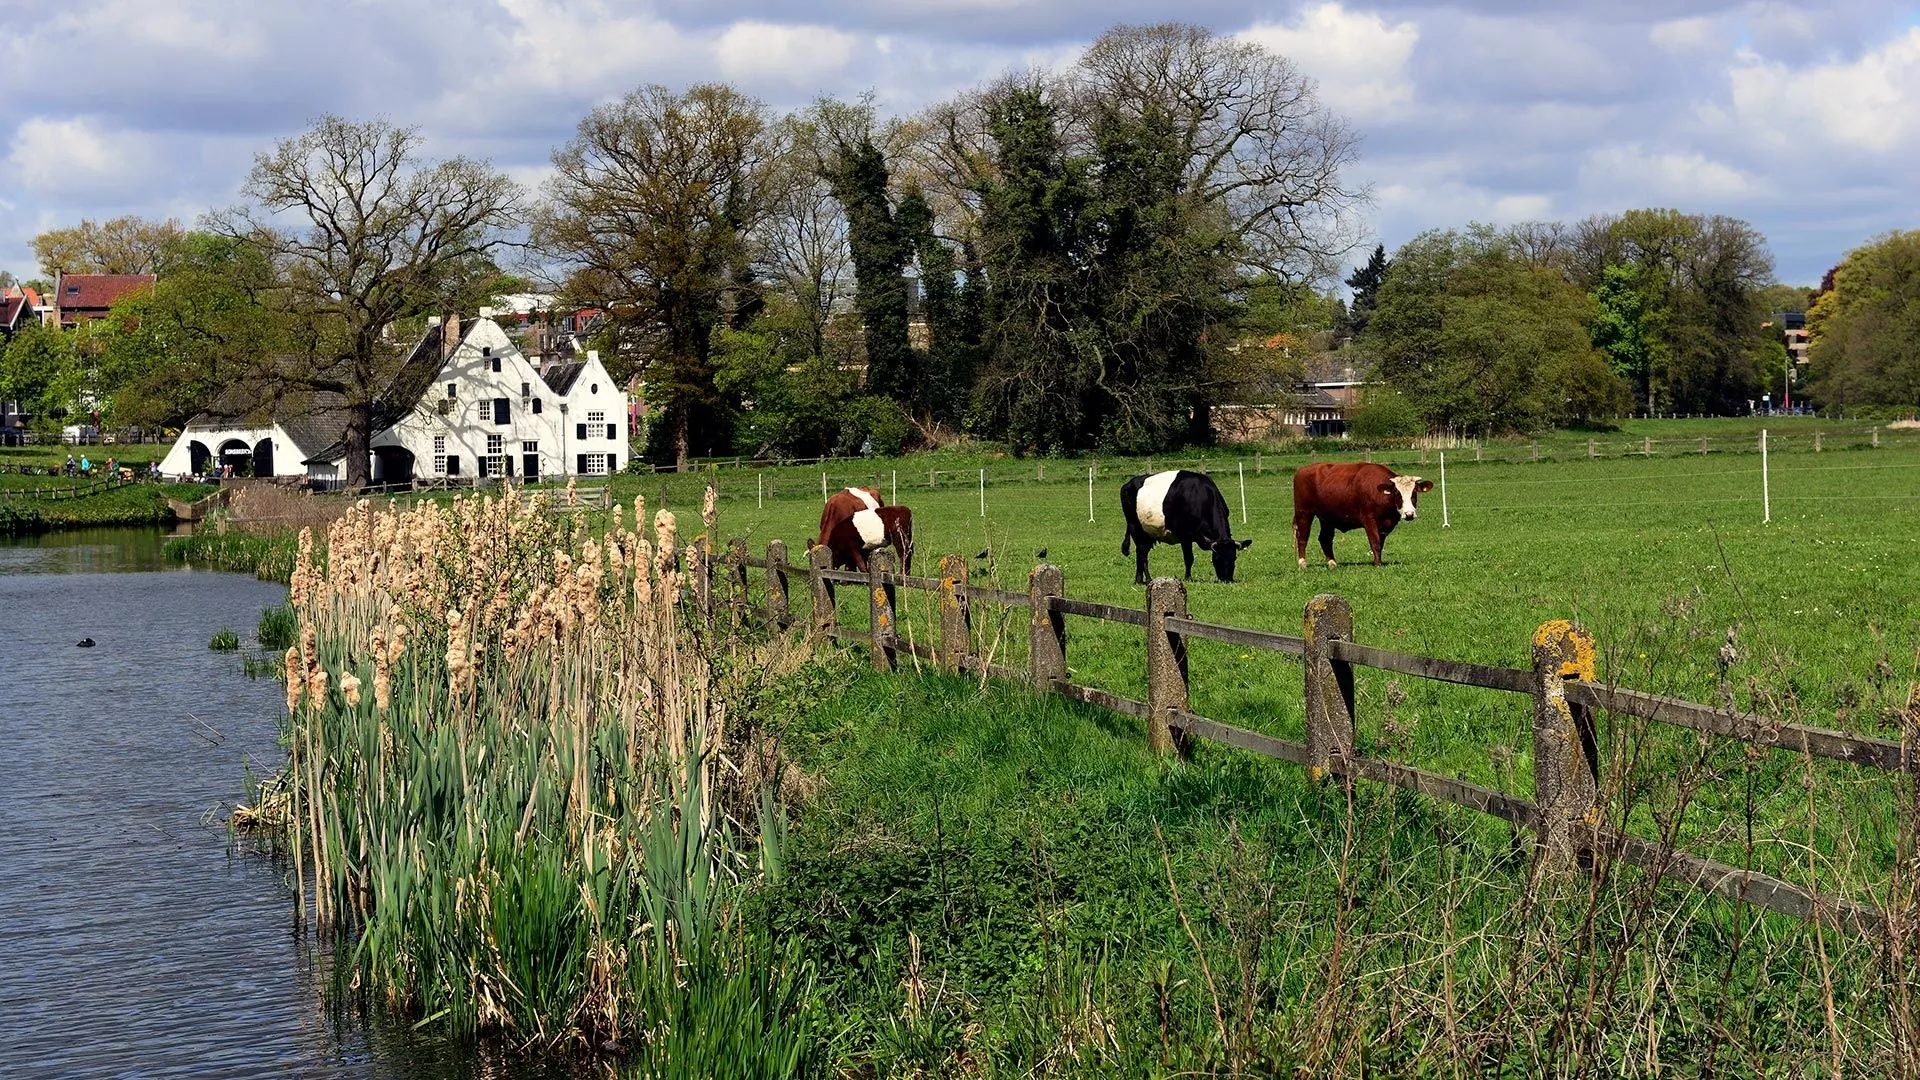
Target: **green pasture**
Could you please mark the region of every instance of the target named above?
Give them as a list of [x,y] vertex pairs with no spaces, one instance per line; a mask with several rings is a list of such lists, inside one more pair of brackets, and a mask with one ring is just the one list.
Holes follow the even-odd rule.
[[[1335,542],[1342,566],[1326,569],[1311,538],[1308,568],[1297,568],[1291,529],[1290,469],[1247,474],[1243,525],[1238,470],[1215,471],[1235,514],[1235,536],[1253,538],[1234,584],[1219,583],[1199,551],[1188,606],[1196,619],[1298,634],[1306,600],[1327,591],[1351,602],[1359,641],[1405,652],[1525,668],[1531,633],[1544,620],[1574,617],[1597,637],[1603,681],[1758,712],[1786,720],[1896,739],[1920,633],[1920,448],[1770,454],[1772,523],[1762,524],[1761,461],[1755,454],[1475,465],[1448,457],[1446,526],[1438,490],[1423,497],[1420,518],[1395,529],[1382,567],[1369,566],[1364,534],[1346,533]],[[1602,728],[1603,745],[1625,756],[1639,804],[1621,813],[1649,829],[1682,769],[1702,769],[1716,781],[1695,792],[1681,832],[1695,848],[1807,882],[1872,889],[1894,855],[1893,779],[1866,770],[1774,752],[1751,759],[1727,741],[1702,750],[1691,734]],[[1096,479],[1090,522],[1085,481],[988,485],[984,517],[978,488],[901,486],[897,499],[915,510],[916,574],[933,575],[944,552],[968,555],[977,582],[1024,590],[1028,571],[1041,560],[1062,566],[1070,597],[1141,607],[1131,558],[1120,556],[1119,469]],[[1358,682],[1362,749],[1524,795],[1532,792],[1530,703],[1518,696],[1363,671]],[[1194,711],[1289,738],[1304,736],[1298,660],[1198,640],[1190,645]],[[1068,661],[1075,681],[1144,699],[1144,650],[1138,629],[1069,617]],[[818,522],[818,487],[761,499],[729,486],[720,510],[720,538],[743,537],[757,554],[769,539],[785,539],[796,562]],[[980,606],[975,621],[982,648],[1017,666],[1025,657],[1026,612]],[[929,642],[938,628],[930,595],[901,591],[902,634]],[[842,623],[865,626],[864,593],[841,590]],[[1161,546],[1151,556],[1154,575],[1179,575],[1179,549]],[[692,489],[669,497],[691,535]],[[1437,453],[1429,467],[1401,466],[1438,480]]]

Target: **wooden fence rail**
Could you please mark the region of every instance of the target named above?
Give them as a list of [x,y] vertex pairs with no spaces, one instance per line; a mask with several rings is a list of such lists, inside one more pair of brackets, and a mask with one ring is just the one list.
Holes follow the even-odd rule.
[[[1768,910],[1879,934],[1888,925],[1885,911],[1618,831],[1604,825],[1598,787],[1600,759],[1593,715],[1601,711],[1894,773],[1919,773],[1913,748],[1887,740],[1820,729],[1596,682],[1594,641],[1581,626],[1564,620],[1549,621],[1533,635],[1531,668],[1507,668],[1391,651],[1354,642],[1352,611],[1339,595],[1317,595],[1304,607],[1302,636],[1209,623],[1189,617],[1183,581],[1155,578],[1140,609],[1068,598],[1059,566],[1036,566],[1025,593],[971,584],[968,560],[955,554],[941,559],[938,578],[899,575],[887,551],[876,552],[866,573],[831,568],[828,549],[813,547],[804,564],[792,564],[779,540],[769,544],[765,558],[747,556],[744,540],[729,543],[725,588],[695,582],[691,593],[710,619],[721,601],[745,617],[749,567],[765,570],[765,597],[757,609],[768,626],[781,631],[790,626],[789,576],[805,574],[814,601],[809,630],[817,639],[865,643],[876,671],[893,669],[902,652],[954,672],[983,673],[1143,720],[1150,745],[1160,752],[1184,752],[1199,738],[1307,767],[1314,776],[1387,783],[1531,829],[1543,870],[1561,873],[1614,861]],[[1534,720],[1534,798],[1525,799],[1398,762],[1361,757],[1354,746],[1356,667],[1532,697]],[[1189,711],[1189,639],[1209,640],[1303,658],[1306,741],[1293,741],[1221,722]],[[1148,692],[1146,702],[1070,681],[1067,664],[1068,616],[1136,627],[1144,632]],[[979,653],[971,618],[980,602],[1028,610],[1028,668],[1023,671]],[[934,593],[940,602],[938,644],[900,639],[895,594],[901,588]],[[840,627],[836,591],[840,585],[864,585],[870,620],[862,632]],[[709,576],[713,561],[695,561]]]

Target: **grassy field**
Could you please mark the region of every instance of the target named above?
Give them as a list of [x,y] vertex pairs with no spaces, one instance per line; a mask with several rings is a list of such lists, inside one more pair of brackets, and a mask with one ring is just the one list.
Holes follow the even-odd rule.
[[[1237,476],[1220,477],[1235,513],[1235,535],[1254,538],[1233,584],[1216,582],[1203,556],[1189,589],[1189,610],[1204,620],[1298,634],[1305,601],[1321,591],[1341,594],[1353,605],[1358,640],[1406,652],[1524,668],[1532,631],[1546,619],[1578,618],[1598,639],[1603,680],[1715,704],[1726,701],[1782,719],[1898,739],[1920,629],[1920,449],[1773,454],[1770,458],[1772,523],[1763,525],[1759,456],[1715,455],[1448,466],[1446,527],[1437,490],[1423,498],[1422,514],[1388,539],[1386,566],[1372,567],[1360,532],[1335,541],[1343,566],[1324,568],[1311,541],[1308,569],[1297,569],[1291,532],[1290,474],[1276,470],[1246,476],[1246,523],[1240,523]],[[1711,808],[1682,831],[1699,849],[1798,879],[1872,892],[1894,853],[1893,781],[1867,771],[1770,754],[1751,764],[1729,745],[1714,767],[1730,770],[1699,797]],[[1131,559],[1120,556],[1119,471],[1097,483],[1090,523],[1085,483],[988,486],[983,518],[977,489],[900,489],[899,498],[915,510],[919,573],[934,574],[939,554],[993,552],[982,577],[1018,590],[1041,552],[1064,569],[1069,596],[1140,607]],[[1531,720],[1526,698],[1364,672],[1358,688],[1362,748],[1523,795],[1531,793]],[[1298,661],[1197,641],[1191,655],[1194,711],[1287,737],[1304,735]],[[1145,697],[1143,647],[1134,628],[1070,619],[1068,658],[1074,680],[1138,698]],[[818,487],[803,495],[723,500],[719,531],[759,549],[779,537],[796,553],[817,526]],[[1017,665],[1025,652],[1025,612],[980,612],[1003,658]],[[1630,743],[1656,765],[1676,769],[1693,753],[1693,737],[1672,733]],[[929,595],[903,592],[902,632],[927,642],[937,626]],[[1154,573],[1179,575],[1179,549],[1157,548]],[[864,626],[864,606],[852,590],[841,619]],[[1807,770],[1821,782],[1811,805],[1797,779]],[[1634,812],[1649,829],[1658,799]]]

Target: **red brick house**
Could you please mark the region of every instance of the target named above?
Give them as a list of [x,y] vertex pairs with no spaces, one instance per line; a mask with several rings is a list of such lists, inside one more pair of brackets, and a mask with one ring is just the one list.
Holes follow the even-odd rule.
[[152,274],[57,274],[50,299],[55,323],[62,329],[71,329],[85,322],[106,317],[114,303],[136,292],[153,288],[157,278]]

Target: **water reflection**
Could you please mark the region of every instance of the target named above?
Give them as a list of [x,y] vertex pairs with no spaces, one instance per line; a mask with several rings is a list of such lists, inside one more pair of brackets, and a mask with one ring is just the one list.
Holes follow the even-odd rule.
[[[231,626],[249,643],[261,610],[284,600],[283,587],[234,574],[157,571],[162,535],[156,530],[103,530],[0,545],[0,765],[0,1077],[218,1076],[429,1077],[533,1075],[538,1066],[499,1067],[393,1024],[333,1013],[321,993],[326,958],[295,930],[285,876],[270,859],[232,848],[219,822],[224,805],[242,794],[246,772],[264,773],[278,763],[277,720],[285,698],[276,682],[242,677],[239,656],[206,648],[214,631]],[[99,647],[75,648],[88,635]]]

